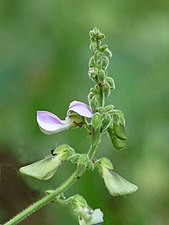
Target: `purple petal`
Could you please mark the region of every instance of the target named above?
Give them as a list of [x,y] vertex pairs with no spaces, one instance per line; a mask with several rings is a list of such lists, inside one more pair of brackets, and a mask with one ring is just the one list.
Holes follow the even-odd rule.
[[82,116],[86,117],[91,118],[93,117],[93,113],[88,105],[82,102],[78,101],[75,101],[71,102],[69,106],[69,110],[67,111],[71,111],[70,110],[75,112]]
[[71,125],[71,121],[68,119],[64,120],[60,120],[57,116],[50,112],[44,111],[37,111],[37,121],[40,128],[43,133],[47,134],[51,134],[59,132],[67,128]]

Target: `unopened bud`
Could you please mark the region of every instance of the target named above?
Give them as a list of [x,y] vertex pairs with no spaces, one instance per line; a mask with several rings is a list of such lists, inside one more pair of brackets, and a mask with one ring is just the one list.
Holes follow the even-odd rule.
[[92,91],[90,91],[88,95],[88,101],[90,102],[94,95]]
[[90,48],[91,51],[95,51],[97,48],[97,44],[94,40],[90,40],[92,41],[89,48]]
[[111,116],[110,115],[106,113],[106,114],[103,115],[102,122],[102,128],[101,129],[103,133],[109,126],[111,122]]
[[95,67],[95,61],[93,56],[92,56],[89,61],[89,67]]
[[100,70],[98,73],[98,79],[100,83],[103,83],[105,79],[106,75],[104,70]]
[[101,46],[100,46],[99,50],[102,52],[104,52],[108,47],[106,44]]
[[100,129],[102,122],[101,116],[100,113],[95,113],[92,118],[91,122],[92,126],[95,130]]
[[114,133],[119,139],[123,140],[127,140],[127,137],[125,133],[124,126],[122,124],[116,125],[115,123],[114,128]]
[[93,96],[93,97],[90,101],[89,103],[91,107],[93,112],[96,112],[99,106],[99,100],[97,96]]
[[125,143],[120,139],[114,135],[110,134],[112,133],[110,131],[109,135],[111,139],[112,143],[116,149],[121,150],[125,148]]
[[111,114],[114,112],[114,105],[109,105],[105,106],[105,111]]
[[111,89],[114,90],[115,88],[115,83],[113,79],[114,78],[108,77],[106,77],[106,80],[109,84]]
[[88,71],[89,78],[93,80],[95,82],[97,82],[97,79],[98,75],[97,77],[98,71],[98,69],[94,67],[90,67]]
[[109,60],[108,57],[104,56],[103,58],[102,56],[102,67],[105,71],[106,70],[109,64]]
[[96,63],[98,63],[100,59],[100,54],[98,50],[96,50],[94,54],[94,59]]
[[111,52],[107,47],[104,51],[104,55],[108,57],[110,59],[112,57],[112,53]]
[[103,90],[105,97],[108,97],[110,95],[111,89],[110,91],[110,86],[108,82],[105,82],[103,85]]

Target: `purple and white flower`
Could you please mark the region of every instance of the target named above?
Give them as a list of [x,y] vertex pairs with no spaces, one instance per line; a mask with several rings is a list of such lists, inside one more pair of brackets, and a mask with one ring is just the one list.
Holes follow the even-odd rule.
[[43,133],[48,134],[53,134],[59,132],[68,128],[76,121],[75,117],[71,116],[70,114],[71,112],[75,112],[77,115],[78,116],[90,118],[92,118],[93,114],[93,113],[89,106],[86,104],[82,102],[78,101],[74,101],[70,103],[65,120],[62,120],[54,114],[50,112],[46,111],[37,111],[37,121],[40,128]]

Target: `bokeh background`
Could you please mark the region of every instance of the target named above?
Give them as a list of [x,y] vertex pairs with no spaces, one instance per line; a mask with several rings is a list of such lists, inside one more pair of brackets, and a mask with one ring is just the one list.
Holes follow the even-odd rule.
[[[169,87],[169,2],[165,0],[130,0],[126,1],[122,0],[114,1],[109,0],[101,1],[95,0],[89,1],[29,0],[0,0],[0,7],[0,223],[2,223],[33,202],[43,196],[44,191],[56,187],[73,171],[74,167],[69,164],[64,164],[53,178],[47,182],[37,181],[33,179],[19,174],[18,167],[39,160],[49,153],[51,149],[57,145],[66,143],[72,146],[79,152],[85,152],[89,145],[87,134],[83,129],[74,129],[51,136],[44,135],[40,131],[36,122],[36,110],[49,110],[64,118],[69,104],[74,99],[87,102],[87,95],[92,84],[87,75],[88,67],[88,61],[90,57],[88,31],[96,26],[106,35],[106,41],[113,54],[108,73],[115,79],[116,89],[107,102],[115,105],[125,113],[128,137],[127,146],[124,151],[117,151],[113,148],[109,139],[105,135],[97,156],[105,156],[110,158],[114,165],[115,171],[139,186],[139,190],[131,196],[114,198],[109,195],[97,171],[93,173],[88,173],[67,192],[67,196],[76,193],[82,194],[93,208],[101,208],[104,212],[105,225],[165,225],[169,223]],[[74,225],[79,223],[72,215],[71,210],[56,203],[52,203],[20,224],[31,225],[39,224],[48,225],[60,224],[65,225]]]

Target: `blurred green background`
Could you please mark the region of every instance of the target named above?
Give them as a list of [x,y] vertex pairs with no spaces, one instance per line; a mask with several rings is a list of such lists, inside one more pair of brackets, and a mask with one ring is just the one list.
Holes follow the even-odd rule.
[[[99,149],[98,156],[107,156],[113,161],[115,171],[139,186],[139,190],[131,196],[114,198],[109,195],[97,171],[93,173],[88,173],[67,192],[67,196],[76,193],[82,194],[93,208],[101,208],[104,212],[105,225],[164,225],[169,224],[169,177],[168,173],[169,165],[169,47],[169,2],[165,0],[152,0],[146,1],[130,0],[126,1],[122,0],[114,1],[109,0],[101,1],[96,0],[88,1],[28,0],[0,0],[0,7],[0,223],[4,222],[31,203],[43,196],[45,190],[57,187],[75,168],[67,163],[62,166],[55,177],[48,182],[41,182],[19,174],[17,169],[21,166],[43,158],[56,145],[66,143],[72,146],[79,152],[85,152],[89,144],[87,134],[84,130],[74,129],[51,136],[44,135],[40,131],[36,122],[36,110],[47,110],[55,113],[63,119],[66,114],[67,107],[73,99],[87,102],[87,95],[92,84],[87,75],[90,52],[88,48],[89,44],[89,30],[98,27],[106,36],[106,41],[113,54],[108,73],[115,79],[116,89],[107,101],[123,111],[125,115],[128,135],[127,148],[123,151],[115,151],[106,135]],[[67,225],[74,225],[79,223],[72,217],[71,209],[52,203],[20,224],[38,225],[36,224],[51,225],[58,224]]]

